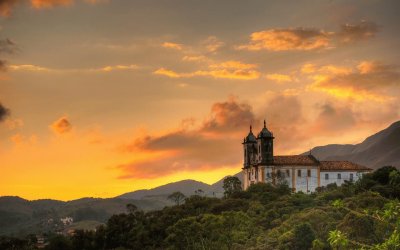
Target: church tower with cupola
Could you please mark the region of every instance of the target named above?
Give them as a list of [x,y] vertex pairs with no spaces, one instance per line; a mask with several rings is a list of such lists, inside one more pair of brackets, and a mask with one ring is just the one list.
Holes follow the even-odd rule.
[[256,165],[258,161],[257,143],[257,139],[254,135],[252,131],[252,126],[250,126],[250,130],[248,135],[244,138],[243,142],[244,158],[244,168],[247,168]]
[[259,155],[258,153],[258,163],[261,165],[271,165],[273,162],[273,142],[274,138],[272,132],[267,129],[266,125],[266,121],[264,119],[264,126],[262,130],[259,133],[257,137],[257,143]]

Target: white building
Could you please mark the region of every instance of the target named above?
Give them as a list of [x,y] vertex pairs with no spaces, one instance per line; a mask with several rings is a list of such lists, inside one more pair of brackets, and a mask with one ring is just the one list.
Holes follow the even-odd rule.
[[311,155],[299,155],[273,156],[273,142],[274,138],[272,133],[267,128],[264,120],[264,126],[256,138],[252,132],[252,128],[250,125],[250,132],[244,140],[242,144],[244,149],[244,164],[243,171],[244,189],[246,189],[252,184],[262,182],[275,184],[278,183],[286,183],[294,192],[301,191],[305,193],[315,192],[316,188],[324,186],[333,183],[340,185],[346,181],[357,181],[363,174],[372,170],[372,169],[347,161],[320,161]]

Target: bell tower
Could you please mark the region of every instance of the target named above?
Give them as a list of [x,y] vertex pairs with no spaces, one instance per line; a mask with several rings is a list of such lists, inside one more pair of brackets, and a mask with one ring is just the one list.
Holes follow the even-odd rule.
[[257,140],[252,131],[252,126],[250,126],[250,130],[249,133],[244,139],[242,145],[243,143],[244,157],[244,165],[243,163],[244,168],[248,168],[252,166],[250,165],[254,165],[257,164],[258,157],[257,146]]
[[272,132],[267,129],[266,125],[266,121],[264,119],[264,126],[262,130],[260,132],[257,137],[257,144],[259,152],[258,159],[259,164],[262,165],[271,165],[273,162],[273,142],[274,138]]

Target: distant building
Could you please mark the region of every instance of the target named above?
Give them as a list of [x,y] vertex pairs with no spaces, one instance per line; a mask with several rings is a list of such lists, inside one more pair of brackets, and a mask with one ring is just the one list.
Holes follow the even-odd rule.
[[244,189],[246,189],[252,184],[261,182],[274,184],[281,183],[286,183],[295,192],[301,191],[305,193],[315,192],[316,188],[328,185],[328,184],[335,183],[340,186],[345,181],[357,181],[363,174],[371,171],[372,169],[347,161],[320,161],[310,154],[308,155],[298,155],[276,156],[273,153],[273,134],[268,130],[264,120],[264,128],[258,133],[257,137],[253,134],[251,125],[249,134],[243,139],[244,160],[243,171]]
[[64,226],[69,225],[71,225],[73,222],[73,218],[71,217],[64,217],[66,218],[61,218],[60,220],[63,224]]

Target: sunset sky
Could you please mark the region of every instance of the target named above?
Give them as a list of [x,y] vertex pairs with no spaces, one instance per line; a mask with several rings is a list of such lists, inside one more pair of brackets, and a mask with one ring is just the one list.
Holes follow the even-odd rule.
[[154,187],[174,181],[189,179],[212,183],[227,175],[240,172],[242,162],[242,141],[252,123],[255,132],[261,130],[263,119],[275,134],[275,154],[299,154],[315,146],[333,143],[356,143],[400,119],[400,14],[400,0],[325,1],[321,0],[290,1],[196,0],[0,0],[0,195],[16,195],[29,199],[49,198],[67,200],[83,197],[111,197],[133,190]]

